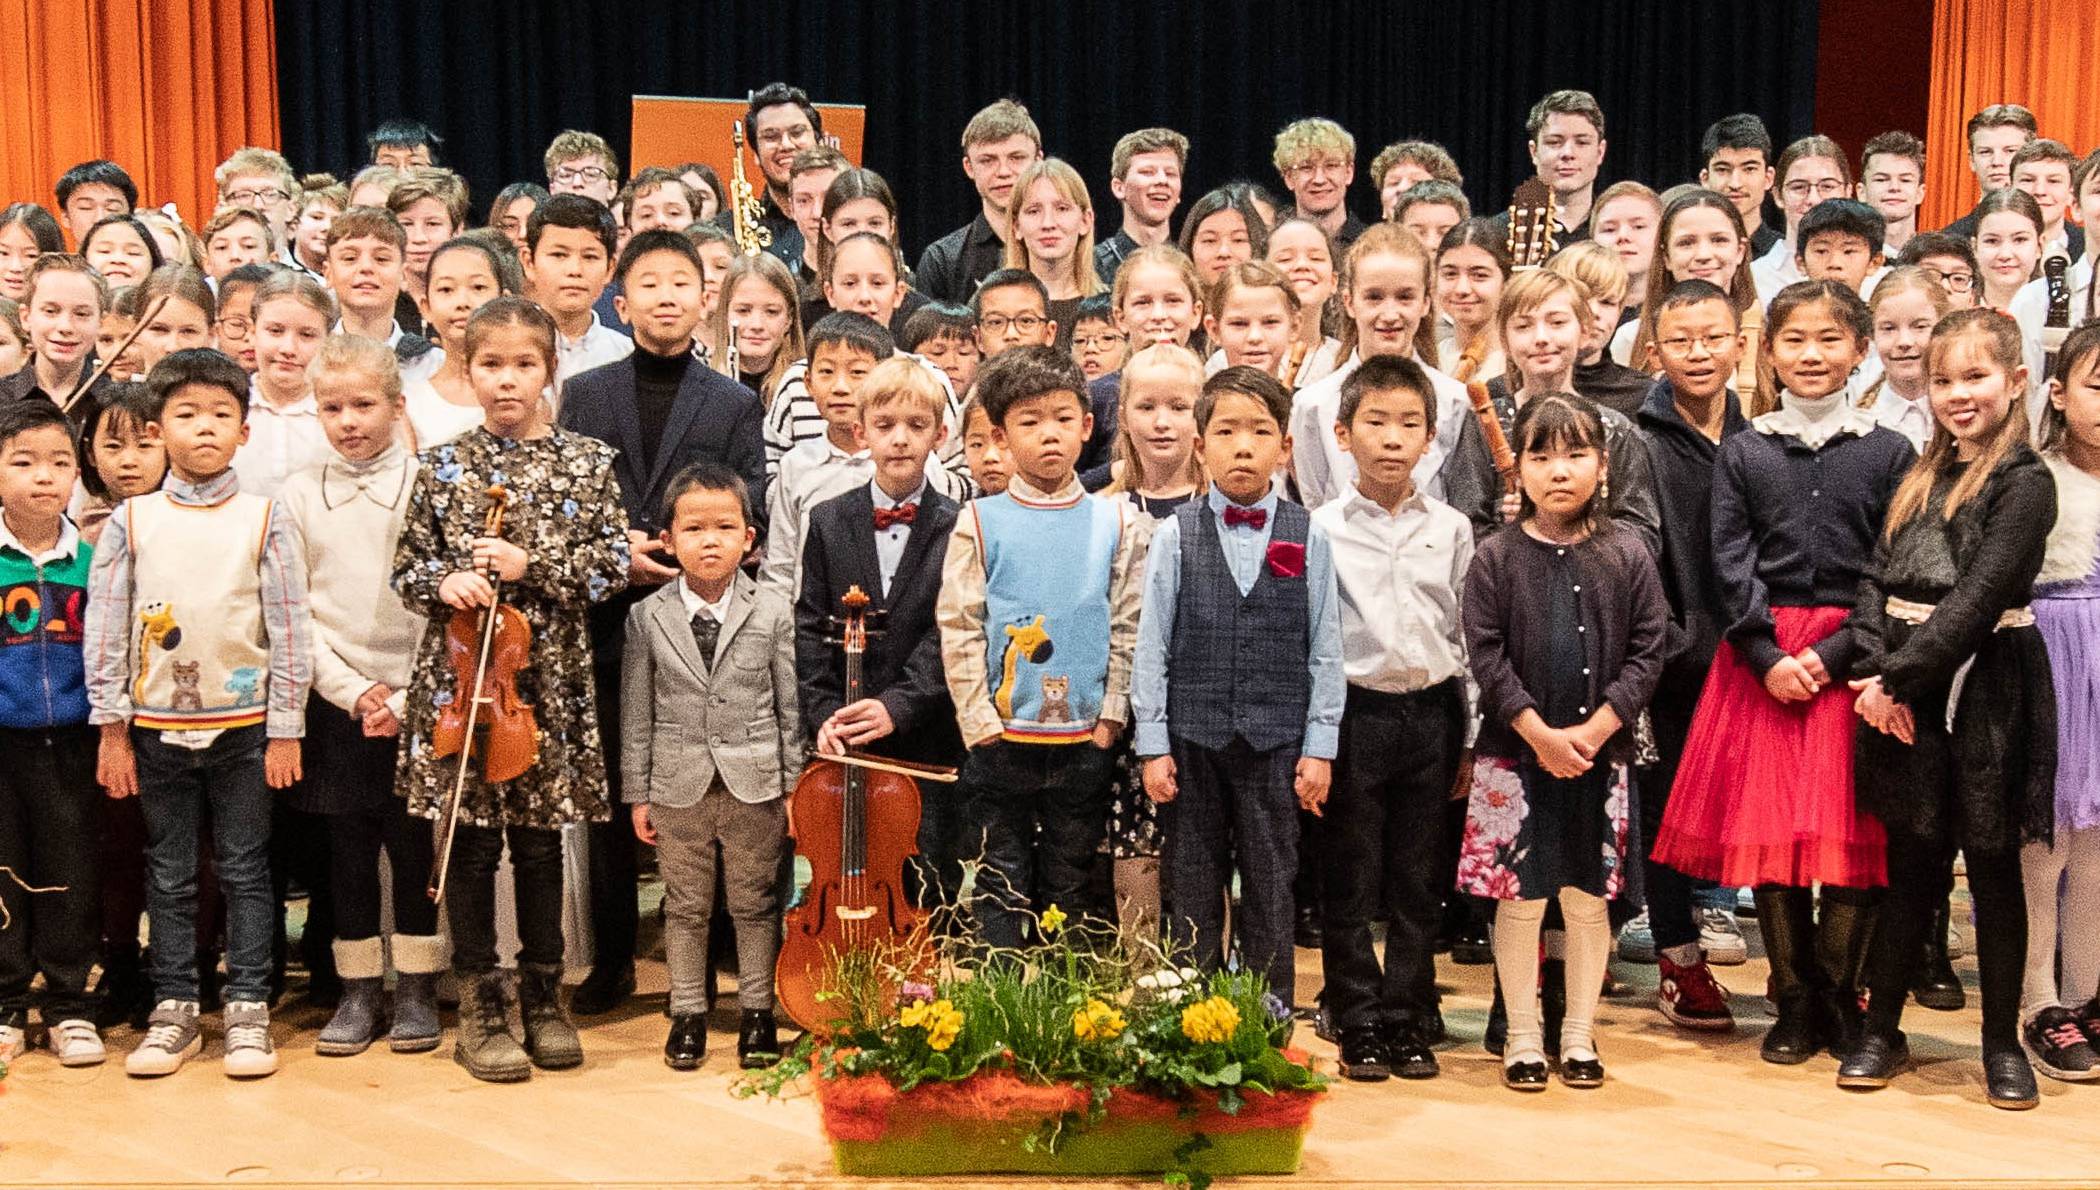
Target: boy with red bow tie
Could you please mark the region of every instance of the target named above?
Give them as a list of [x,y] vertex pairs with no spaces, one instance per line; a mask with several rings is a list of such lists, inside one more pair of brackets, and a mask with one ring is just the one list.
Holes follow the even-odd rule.
[[1235,859],[1241,876],[1241,904],[1236,916],[1245,962],[1268,977],[1272,992],[1289,1006],[1294,986],[1292,874],[1297,870],[1299,808],[1317,815],[1326,801],[1345,697],[1339,602],[1330,543],[1304,507],[1279,497],[1274,479],[1288,459],[1290,396],[1271,375],[1246,366],[1225,369],[1206,382],[1196,408],[1199,445],[1212,486],[1206,500],[1188,502],[1160,525],[1150,546],[1131,697],[1147,795],[1163,806],[1163,891],[1170,933],[1191,943],[1196,964],[1214,971],[1223,965],[1225,899]]

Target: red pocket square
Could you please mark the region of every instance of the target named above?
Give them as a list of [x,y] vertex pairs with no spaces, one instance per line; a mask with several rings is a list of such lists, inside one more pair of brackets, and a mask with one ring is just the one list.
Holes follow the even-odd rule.
[[1282,541],[1272,541],[1268,546],[1266,560],[1269,571],[1272,575],[1281,578],[1302,578],[1305,573],[1305,546],[1301,543]]

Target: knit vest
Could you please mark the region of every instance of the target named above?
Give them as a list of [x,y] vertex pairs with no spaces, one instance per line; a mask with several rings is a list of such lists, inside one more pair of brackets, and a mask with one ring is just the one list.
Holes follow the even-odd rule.
[[[1252,588],[1243,597],[1225,557],[1214,512],[1201,497],[1176,509],[1180,538],[1180,577],[1168,667],[1168,723],[1170,734],[1196,746],[1221,751],[1237,737],[1259,752],[1302,741],[1310,699],[1310,599],[1306,577],[1279,578],[1264,559]],[[1279,499],[1269,540],[1305,545],[1311,518],[1302,506]]]
[[0,728],[35,729],[86,723],[88,711],[84,677],[83,632],[91,549],[83,539],[76,544],[72,557],[40,567],[14,548],[0,548]]
[[128,500],[123,506],[133,565],[132,639],[134,724],[148,730],[214,730],[260,724],[266,717],[269,652],[264,630],[260,564],[273,502],[255,494],[237,493],[216,505],[201,507],[176,503],[164,492]]
[[1032,743],[1075,743],[1089,740],[1104,703],[1108,667],[1111,573],[1122,529],[1121,509],[1111,501],[1080,497],[1065,504],[1029,504],[1005,493],[972,501],[985,565],[987,651],[995,704],[1004,724],[1004,739]]

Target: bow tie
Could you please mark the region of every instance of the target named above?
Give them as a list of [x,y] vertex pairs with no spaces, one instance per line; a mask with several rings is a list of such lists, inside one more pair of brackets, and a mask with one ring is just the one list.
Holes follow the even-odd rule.
[[1223,509],[1223,521],[1227,528],[1242,526],[1257,530],[1264,528],[1267,520],[1267,510],[1257,507],[1245,507],[1230,503]]
[[897,505],[891,508],[877,507],[873,509],[873,524],[876,531],[883,531],[900,524],[908,526],[915,522],[918,505],[915,501]]

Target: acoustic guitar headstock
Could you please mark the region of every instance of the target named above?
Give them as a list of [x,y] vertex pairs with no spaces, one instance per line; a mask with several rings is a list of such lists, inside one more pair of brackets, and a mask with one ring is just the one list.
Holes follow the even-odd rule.
[[1538,268],[1556,249],[1557,203],[1551,188],[1537,177],[1530,177],[1517,187],[1512,197],[1509,213],[1507,249],[1514,267],[1523,269]]

